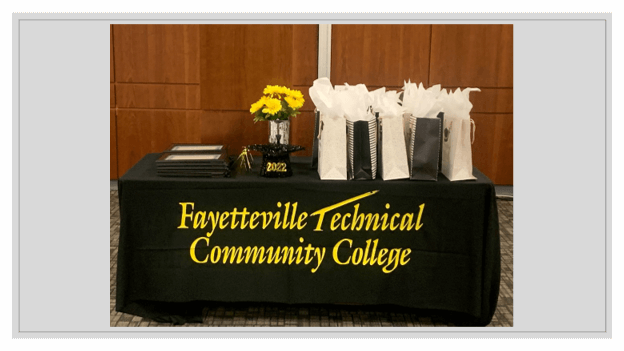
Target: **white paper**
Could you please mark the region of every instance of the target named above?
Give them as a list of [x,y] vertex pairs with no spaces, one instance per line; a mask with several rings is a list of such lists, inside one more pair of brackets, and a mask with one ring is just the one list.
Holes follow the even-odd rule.
[[173,160],[177,161],[186,160],[214,160],[219,158],[221,156],[218,154],[202,154],[200,155],[170,155],[165,158],[165,160]]
[[172,148],[172,151],[217,151],[222,149],[224,147],[221,145],[177,145]]
[[471,135],[472,121],[470,118],[470,112],[473,106],[469,99],[470,92],[475,91],[481,91],[477,88],[467,88],[462,91],[459,87],[451,93],[441,92],[439,100],[442,102],[444,114],[443,146],[442,169],[442,173],[451,181],[476,179],[472,173],[472,150]]
[[440,85],[436,85],[427,89],[424,88],[423,84],[417,85],[414,83],[408,82],[404,84],[403,93],[403,109],[404,113],[408,113],[416,117],[423,118],[437,118],[438,113],[442,110],[442,102],[438,99],[441,89]]

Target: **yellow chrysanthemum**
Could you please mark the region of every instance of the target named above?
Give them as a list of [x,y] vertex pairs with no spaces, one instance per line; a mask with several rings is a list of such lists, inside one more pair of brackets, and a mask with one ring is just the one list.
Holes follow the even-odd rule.
[[289,106],[293,109],[297,109],[303,106],[304,102],[304,100],[303,98],[299,99],[297,99],[291,96],[286,96],[285,99]]
[[250,111],[252,114],[257,112],[259,110],[264,106],[267,99],[267,98],[263,96],[256,102],[251,105]]
[[281,110],[282,106],[280,100],[272,98],[266,100],[265,105],[266,107],[261,111],[264,113],[271,114],[269,115],[274,115]]
[[274,86],[268,85],[267,86],[263,91],[263,94],[268,95],[273,94],[275,90]]
[[303,99],[303,94],[298,90],[291,90],[289,89],[288,95],[296,99]]
[[273,85],[269,85],[264,89],[263,93],[266,95],[281,94],[285,94],[285,92],[287,88],[285,87],[280,86],[276,85],[272,86]]

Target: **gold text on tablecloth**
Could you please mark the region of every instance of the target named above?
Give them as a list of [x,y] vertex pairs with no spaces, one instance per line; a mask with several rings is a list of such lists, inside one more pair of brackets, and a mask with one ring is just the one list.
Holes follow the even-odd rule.
[[[313,221],[313,232],[320,232],[324,229],[346,231],[417,231],[421,229],[425,204],[419,204],[417,213],[368,213],[360,212],[360,206],[357,202],[379,192],[376,190],[359,195],[320,209],[310,214],[303,211],[298,214],[298,202],[276,203],[278,211],[248,211],[247,206],[239,210],[235,207],[232,211],[195,211],[195,202],[180,202],[181,210],[181,217],[178,229],[199,229],[206,230],[205,236],[198,237],[191,243],[190,256],[195,263],[230,264],[316,264],[310,271],[315,273],[322,264],[326,251],[326,247],[315,247],[309,243],[305,246],[270,246],[222,247],[213,245],[204,257],[197,257],[198,243],[210,247],[210,239],[217,229],[224,230],[248,230],[263,229],[300,231],[306,227],[308,218]],[[365,246],[353,248],[353,240],[344,237],[336,243],[332,250],[331,257],[337,265],[381,265],[383,273],[390,273],[400,266],[407,264],[410,260],[411,248],[382,248],[378,250],[379,239],[368,239]],[[353,203],[353,211],[345,213],[333,211]],[[338,254],[346,250],[352,250],[348,256]],[[385,203],[385,209],[390,210],[390,203]],[[299,237],[300,244],[304,242],[304,237]]]

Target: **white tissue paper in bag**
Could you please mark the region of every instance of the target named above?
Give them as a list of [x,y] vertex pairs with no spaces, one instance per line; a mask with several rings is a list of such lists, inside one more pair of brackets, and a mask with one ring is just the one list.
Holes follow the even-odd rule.
[[409,82],[404,84],[403,99],[403,107],[404,113],[409,113],[415,117],[436,118],[438,113],[442,110],[442,104],[438,99],[439,94],[440,96],[441,89],[440,85],[436,85],[427,89],[426,90],[421,82],[418,86],[414,83]]
[[346,89],[342,90],[337,93],[337,97],[340,102],[343,112],[347,120],[351,122],[364,121],[371,121],[375,118],[369,109],[371,105],[372,99],[367,88],[364,84],[359,84],[355,86],[351,86],[345,84]]
[[462,91],[459,87],[456,91],[447,94],[444,90],[439,99],[442,103],[444,115],[443,145],[442,168],[442,172],[450,181],[467,180],[472,180],[477,178],[472,175],[472,167],[471,130],[474,131],[474,123],[470,117],[470,112],[473,106],[469,99],[469,93],[472,91],[481,91],[477,88],[467,88]]
[[442,111],[443,103],[439,98],[441,94],[442,90],[440,85],[435,85],[429,88],[425,89],[422,83],[418,85],[409,81],[404,83],[403,94],[403,121],[406,145],[408,145],[411,136],[410,121],[410,117],[413,116],[419,118],[437,118],[437,115]]
[[395,91],[391,91],[385,92],[385,88],[381,88],[370,93],[372,105],[374,111],[379,113],[380,126],[381,130],[381,155],[380,172],[383,180],[401,179],[405,179],[409,178],[409,170],[407,160],[407,156],[406,145],[404,141],[404,135],[402,117],[402,108],[399,104],[399,94]]
[[341,100],[337,96],[338,92],[335,91],[328,78],[321,78],[314,81],[313,85],[309,90],[309,94],[311,99],[320,113],[320,118],[319,135],[313,136],[318,138],[318,172],[321,179],[326,180],[347,180],[347,159],[346,150],[347,146],[346,131],[346,122],[342,108],[340,104]]

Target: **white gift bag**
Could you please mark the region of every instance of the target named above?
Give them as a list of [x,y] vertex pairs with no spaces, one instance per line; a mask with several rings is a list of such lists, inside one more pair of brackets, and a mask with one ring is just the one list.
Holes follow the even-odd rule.
[[320,112],[320,132],[318,137],[318,171],[319,175],[322,180],[347,180],[347,146],[346,119],[341,116],[327,116]]
[[319,175],[322,180],[347,180],[347,149],[346,120],[336,92],[327,78],[321,78],[314,81],[313,85],[309,90],[310,97],[320,114],[319,121],[319,133],[313,137],[318,138],[318,171]]
[[402,115],[391,115],[381,116],[381,114],[379,119],[381,140],[380,141],[381,152],[380,169],[382,180],[405,179],[409,178],[409,167],[408,169],[406,146],[404,139]]
[[409,170],[407,160],[407,155],[402,112],[402,108],[399,104],[399,94],[395,91],[390,91],[386,92],[385,87],[371,92],[373,110],[378,113],[379,135],[379,152],[378,163],[380,176],[383,180],[404,179],[409,178]]
[[444,121],[443,140],[442,172],[450,181],[469,180],[477,179],[472,174],[473,167],[472,163],[471,134],[474,136],[475,127],[474,122],[469,115],[472,105],[469,100],[469,93],[472,91],[481,91],[476,88],[467,88],[462,91],[458,88],[455,92],[448,94],[442,93],[441,98],[445,115]]

